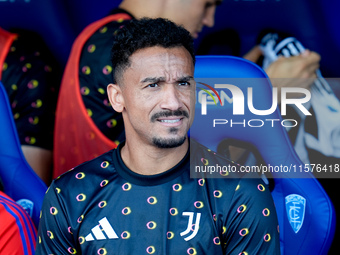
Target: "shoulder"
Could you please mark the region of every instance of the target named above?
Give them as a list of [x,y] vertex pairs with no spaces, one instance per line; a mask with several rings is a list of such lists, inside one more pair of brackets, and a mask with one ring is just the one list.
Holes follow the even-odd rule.
[[[83,211],[94,203],[98,203],[96,198],[107,191],[107,184],[112,182],[113,180],[117,180],[118,175],[112,157],[113,150],[112,150],[92,160],[86,162],[72,169],[53,180],[45,195],[43,207],[48,215],[51,208],[55,208],[59,212],[64,211],[66,212],[65,217],[70,218],[78,217],[83,214]],[[73,208],[72,212],[68,212],[69,208]]]
[[215,183],[216,185],[236,194],[241,194],[244,196],[248,196],[252,197],[261,196],[266,198],[271,195],[268,186],[257,172],[246,172],[243,167],[239,164],[230,160],[219,154],[194,141],[191,141],[190,148],[190,169],[191,177],[199,178],[203,178],[211,183]]
[[82,33],[90,33],[94,35],[91,35],[97,37],[106,38],[109,34],[111,38],[113,35],[114,37],[114,32],[122,26],[129,22],[133,18],[129,15],[127,13],[121,12],[116,12],[99,20],[94,22],[83,30]]
[[190,141],[190,157],[191,177],[198,177],[202,174],[207,178],[241,178],[245,175],[240,170],[240,165],[237,163],[221,155],[220,154],[209,149],[208,148],[192,139]]
[[115,152],[115,148],[89,161],[87,161],[75,167],[64,173],[58,177],[52,182],[54,186],[59,187],[66,187],[71,190],[77,182],[78,184],[81,179],[84,184],[97,182],[98,180],[102,180],[111,176],[116,172],[115,162],[113,160],[113,153]]

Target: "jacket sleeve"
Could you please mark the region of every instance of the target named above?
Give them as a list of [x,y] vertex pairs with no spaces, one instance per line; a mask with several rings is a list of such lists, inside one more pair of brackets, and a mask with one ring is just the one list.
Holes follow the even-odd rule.
[[36,242],[36,229],[30,217],[22,207],[4,193],[0,191],[0,254],[13,254],[34,255]]

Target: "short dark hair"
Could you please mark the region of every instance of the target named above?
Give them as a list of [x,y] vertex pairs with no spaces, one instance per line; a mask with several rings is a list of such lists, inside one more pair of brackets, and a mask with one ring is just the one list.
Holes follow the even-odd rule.
[[153,19],[149,18],[143,18],[139,20],[133,20],[128,23],[117,30],[111,51],[112,55],[113,78],[114,82],[117,82],[117,76],[121,75],[124,70],[130,65],[129,58],[133,53],[140,49],[156,46],[160,46],[166,48],[183,47],[188,50],[192,58],[194,64],[195,64],[194,45],[193,40],[189,32],[185,29],[166,19],[160,18]]

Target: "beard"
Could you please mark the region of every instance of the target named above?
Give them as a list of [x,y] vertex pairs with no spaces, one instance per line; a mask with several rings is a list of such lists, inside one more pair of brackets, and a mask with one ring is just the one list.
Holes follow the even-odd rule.
[[[152,140],[153,144],[159,148],[175,148],[180,146],[184,143],[186,139],[186,134],[185,136],[176,138],[167,138],[153,137]],[[172,132],[174,132],[173,130]],[[177,132],[177,129],[176,130]]]
[[[181,137],[172,138],[168,138],[154,137],[152,139],[153,144],[159,148],[175,148],[180,146],[184,143],[186,139],[186,135],[185,135]],[[151,122],[156,122],[157,118],[164,117],[177,116],[187,118],[189,118],[189,115],[187,111],[180,110],[176,110],[174,111],[165,111],[159,112],[155,114],[151,117]],[[169,134],[174,134],[175,136],[178,131],[178,129],[174,127],[173,127],[169,129]]]

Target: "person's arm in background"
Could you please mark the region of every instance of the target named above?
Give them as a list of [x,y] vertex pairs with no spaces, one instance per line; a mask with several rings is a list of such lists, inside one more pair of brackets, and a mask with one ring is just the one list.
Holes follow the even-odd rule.
[[[316,70],[319,68],[320,56],[318,53],[308,50],[297,56],[287,57],[280,57],[275,61],[268,66],[265,70],[268,76],[271,80],[274,87],[298,87],[307,88],[311,85],[312,79],[316,78]],[[255,63],[256,63],[262,55],[262,52],[259,46],[255,46],[245,55],[242,57]]]
[[13,200],[1,191],[0,192],[0,254],[13,254],[30,255],[34,255],[37,235],[36,229],[31,219],[25,210]]
[[22,145],[21,148],[26,159],[28,163],[38,176],[44,181],[47,186],[50,182],[52,177],[51,176],[52,162],[53,154],[52,150],[45,149],[40,147],[26,145]]
[[[274,87],[278,88],[278,102],[282,101],[281,100],[281,88],[286,87],[296,87],[309,89],[309,88],[313,81],[316,77],[316,70],[319,68],[320,56],[318,53],[308,50],[297,56],[288,57],[280,57],[266,68],[265,71],[270,79],[273,86]],[[252,62],[257,63],[263,55],[262,51],[258,45],[256,45],[246,54],[242,57]],[[242,148],[234,147],[230,147],[231,159],[237,162],[246,150]],[[295,95],[291,93],[290,96],[301,96],[299,95]]]

